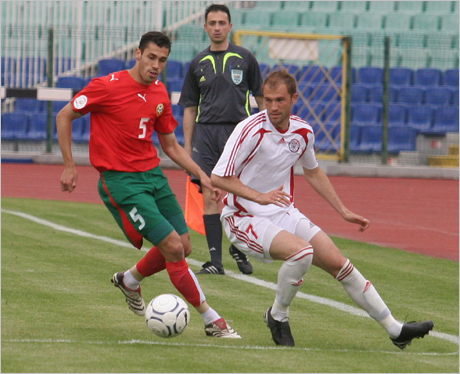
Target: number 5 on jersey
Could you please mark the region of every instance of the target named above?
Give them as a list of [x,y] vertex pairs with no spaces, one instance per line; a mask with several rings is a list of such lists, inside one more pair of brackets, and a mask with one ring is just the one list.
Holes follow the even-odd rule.
[[145,221],[143,218],[138,212],[136,207],[134,207],[129,213],[134,222],[140,222],[138,229],[139,230],[140,230],[145,227]]

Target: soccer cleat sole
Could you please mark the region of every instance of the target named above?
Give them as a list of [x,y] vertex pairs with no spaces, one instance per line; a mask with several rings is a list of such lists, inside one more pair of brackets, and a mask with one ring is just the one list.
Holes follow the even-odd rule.
[[[123,273],[115,273],[111,280],[115,287],[119,288],[125,296],[125,300],[128,305],[128,308],[135,314],[141,316],[145,316],[145,303],[141,296],[139,291],[139,296],[138,296],[137,292],[129,290],[124,286],[122,282],[123,278]],[[140,295],[140,301],[139,299]]]

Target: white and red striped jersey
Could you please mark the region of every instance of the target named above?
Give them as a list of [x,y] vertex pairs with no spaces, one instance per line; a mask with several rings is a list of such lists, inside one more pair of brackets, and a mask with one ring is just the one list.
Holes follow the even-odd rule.
[[[283,133],[276,129],[271,123],[265,110],[249,117],[237,125],[228,140],[221,156],[212,173],[221,177],[232,176],[237,176],[244,185],[263,193],[271,191],[283,186],[283,190],[293,196],[294,182],[294,167],[297,162],[304,168],[313,169],[318,166],[314,150],[314,134],[311,126],[299,117],[291,115],[289,129]],[[224,200],[225,206],[222,213],[223,217],[234,214],[261,216],[270,216],[288,207],[282,208],[273,204],[262,205],[228,193]]]

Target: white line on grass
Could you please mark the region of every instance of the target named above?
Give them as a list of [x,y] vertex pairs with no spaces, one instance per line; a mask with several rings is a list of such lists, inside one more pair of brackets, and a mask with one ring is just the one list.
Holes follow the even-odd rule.
[[76,341],[65,339],[59,339],[55,340],[49,339],[14,339],[10,340],[2,340],[2,344],[9,343],[28,343],[59,344],[63,343],[72,344],[97,345],[151,345],[164,346],[187,347],[196,347],[219,348],[227,349],[258,350],[270,350],[274,351],[283,350],[306,351],[320,352],[355,353],[373,353],[397,355],[405,354],[403,355],[430,356],[454,356],[459,354],[459,352],[447,352],[443,353],[429,352],[387,351],[377,350],[362,350],[340,349],[326,349],[299,347],[265,346],[257,346],[243,345],[245,346],[231,345],[208,344],[198,343],[181,343],[141,340],[117,341],[119,342],[107,341]]
[[[103,236],[96,235],[64,226],[21,212],[1,209],[1,213],[6,213],[18,216],[42,225],[47,226],[56,230],[70,233],[84,237],[90,238],[107,242],[119,246],[134,249],[132,245],[126,242]],[[313,302],[332,307],[347,313],[363,317],[370,318],[367,313],[360,309],[349,305],[322,297],[307,294],[299,291],[296,296]],[[259,279],[253,276],[249,276],[226,270],[226,275],[247,282],[263,287],[276,290],[276,284]],[[435,331],[431,331],[429,335],[438,338],[454,343],[459,345],[459,336],[452,335]],[[199,262],[190,258],[186,258],[188,263],[195,266],[201,266],[201,262]],[[142,251],[148,251],[150,248],[143,247]]]

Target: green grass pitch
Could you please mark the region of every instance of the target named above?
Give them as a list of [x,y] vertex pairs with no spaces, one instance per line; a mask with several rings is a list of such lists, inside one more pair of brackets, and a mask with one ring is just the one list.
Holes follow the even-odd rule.
[[[209,303],[241,334],[242,339],[216,339],[205,336],[201,317],[191,307],[191,322],[183,334],[173,339],[161,339],[148,330],[143,319],[129,311],[122,295],[109,281],[113,273],[129,268],[145,254],[131,248],[104,205],[23,199],[2,198],[2,255],[1,364],[2,372],[220,372],[284,373],[293,372],[425,372],[434,373],[459,372],[459,262],[439,259],[337,238],[333,238],[341,250],[375,286],[397,319],[409,321],[431,319],[435,322],[434,334],[415,341],[403,352],[393,345],[383,329],[373,319],[338,309],[337,305],[357,310],[338,282],[314,266],[307,274],[300,293],[306,297],[296,297],[291,307],[291,327],[297,345],[291,348],[275,346],[263,321],[263,314],[273,301],[275,293],[273,289],[280,263],[264,264],[253,261],[254,273],[250,282],[238,273],[236,265],[227,252],[228,243],[224,245],[224,263],[228,276],[198,276]],[[160,293],[176,293],[165,271],[143,281],[143,296],[147,302]],[[199,264],[209,259],[204,237],[192,231],[193,252],[188,260],[193,271],[199,270]],[[10,212],[22,212],[30,216],[21,216]]]

